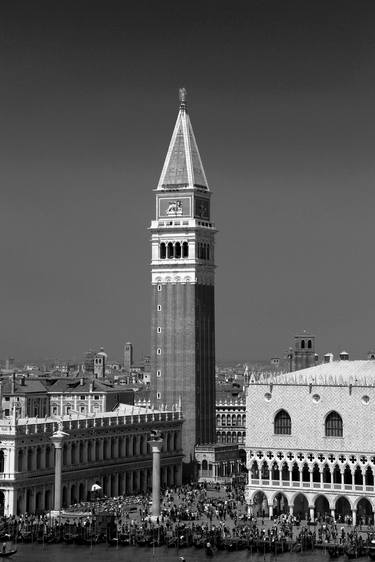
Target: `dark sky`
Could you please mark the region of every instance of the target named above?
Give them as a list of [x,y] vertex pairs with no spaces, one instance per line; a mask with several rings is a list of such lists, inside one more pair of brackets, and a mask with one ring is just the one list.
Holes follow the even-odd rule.
[[149,351],[150,300],[150,248],[148,227],[154,212],[154,194],[178,110],[178,87],[185,86],[188,90],[190,115],[213,198],[217,235],[216,347],[218,359],[259,359],[284,354],[295,334],[305,329],[316,333],[318,353],[346,349],[354,359],[362,357],[375,346],[374,181],[375,28],[374,3],[359,1],[189,1],[79,1],[18,2],[14,0],[0,4],[0,124],[1,194],[0,217],[0,358],[12,355],[19,359],[49,357],[80,358],[87,349],[103,346],[112,358],[121,358],[123,342],[132,340],[137,358]]

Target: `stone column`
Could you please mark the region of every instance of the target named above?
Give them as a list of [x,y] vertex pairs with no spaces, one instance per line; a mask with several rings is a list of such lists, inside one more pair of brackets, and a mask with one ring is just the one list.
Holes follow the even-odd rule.
[[352,525],[355,526],[356,526],[356,519],[357,511],[356,509],[352,509]]
[[273,517],[273,504],[268,504],[269,512],[269,519],[272,519]]
[[69,435],[60,428],[51,436],[51,440],[55,447],[55,477],[54,500],[54,511],[61,511],[61,491],[62,469],[62,440]]
[[311,522],[314,522],[315,513],[314,508],[313,506],[309,506],[310,518]]
[[331,511],[331,516],[333,519],[334,521],[335,519],[335,509],[333,508],[331,508],[330,513]]
[[320,469],[320,488],[324,488],[323,475],[323,469]]
[[159,431],[152,432],[150,440],[147,442],[151,445],[153,460],[152,483],[152,517],[155,521],[160,515],[160,455],[161,449],[163,445],[164,439]]

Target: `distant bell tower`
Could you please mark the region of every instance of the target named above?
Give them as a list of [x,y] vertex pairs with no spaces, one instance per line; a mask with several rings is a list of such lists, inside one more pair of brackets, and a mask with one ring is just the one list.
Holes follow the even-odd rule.
[[151,402],[158,408],[171,408],[181,403],[184,419],[182,431],[182,444],[184,455],[183,475],[186,479],[193,466],[195,444],[212,443],[216,441],[215,420],[215,366],[214,239],[216,231],[212,218],[210,204],[211,194],[201,160],[187,109],[185,89],[181,89],[179,111],[160,179],[156,191],[156,216],[151,225],[152,260]]
[[132,343],[128,342],[126,342],[124,348],[124,369],[129,373],[133,364],[133,347]]
[[305,332],[301,335],[296,335],[294,339],[293,368],[294,371],[311,367],[317,364],[318,357],[315,351],[315,336]]

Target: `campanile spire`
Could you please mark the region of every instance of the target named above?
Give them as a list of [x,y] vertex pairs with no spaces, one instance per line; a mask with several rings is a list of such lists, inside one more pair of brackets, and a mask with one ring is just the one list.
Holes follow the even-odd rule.
[[157,190],[163,190],[173,188],[196,188],[209,190],[208,184],[187,109],[187,93],[185,88],[180,88],[179,93],[179,98],[180,102],[179,111],[167,154],[159,181]]

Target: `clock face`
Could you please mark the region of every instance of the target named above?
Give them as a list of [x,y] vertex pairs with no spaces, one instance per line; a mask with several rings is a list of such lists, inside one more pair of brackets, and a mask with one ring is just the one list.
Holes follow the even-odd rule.
[[200,198],[196,198],[195,201],[195,216],[196,218],[200,218],[206,220],[210,220],[209,205],[209,201],[206,199]]
[[178,217],[189,217],[191,214],[191,201],[190,197],[178,197],[174,198],[173,196],[166,198],[158,198],[158,217],[169,217],[173,218]]

